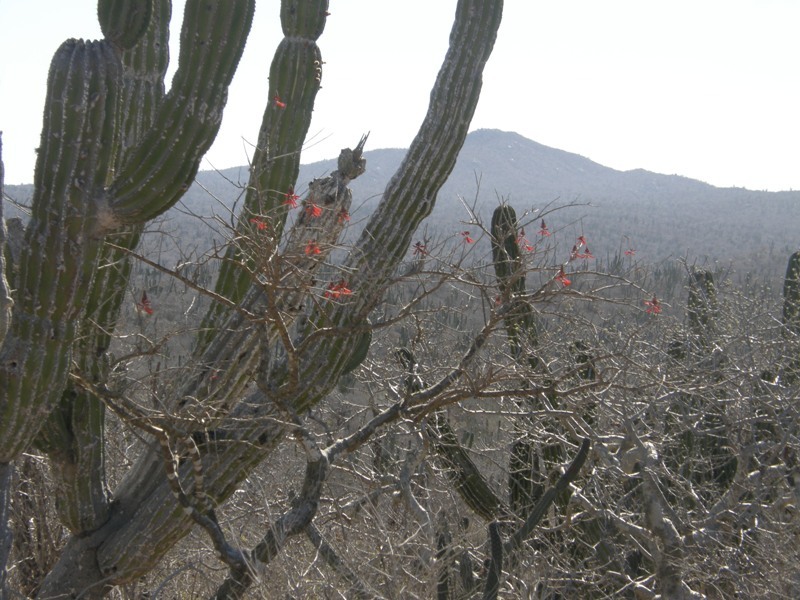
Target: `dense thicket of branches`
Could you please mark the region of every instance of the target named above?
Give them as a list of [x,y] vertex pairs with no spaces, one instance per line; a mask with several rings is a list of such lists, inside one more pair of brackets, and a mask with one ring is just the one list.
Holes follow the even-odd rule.
[[[362,157],[367,137],[342,152],[336,171],[312,183],[293,180],[323,65],[315,41],[324,27],[327,1],[283,1],[281,16],[285,34],[270,72],[271,97],[238,215],[194,215],[222,241],[207,249],[188,248],[176,239],[177,261],[158,250],[173,241],[155,218],[186,190],[149,152],[185,98],[152,83],[167,65],[147,52],[166,43],[169,2],[155,1],[145,13],[125,1],[99,2],[106,41],[59,50],[77,53],[67,67],[56,59],[51,76],[45,152],[24,240],[2,237],[2,366],[0,465],[0,590],[8,597],[112,597],[595,598],[798,597],[798,532],[799,253],[790,258],[783,295],[735,288],[724,274],[675,263],[681,291],[628,253],[596,271],[591,232],[560,220],[558,208],[501,203],[487,224],[466,200],[463,227],[433,239],[421,227],[463,143],[503,7],[497,0],[460,0],[449,47],[418,137],[373,215],[354,214],[348,183],[369,168]],[[229,26],[218,45],[246,38],[252,2],[219,3],[210,22],[201,2],[190,2],[183,36]],[[94,137],[78,134],[66,150],[51,130],[70,94],[89,129],[103,123],[112,153],[100,159]],[[189,156],[164,154],[190,180],[215,120],[187,114],[177,141],[193,148]],[[239,49],[212,52],[221,97]],[[338,241],[353,219],[368,221],[352,247]],[[197,82],[184,70],[174,85],[191,97]],[[96,169],[90,179],[55,177],[80,167]],[[77,162],[64,166],[56,159],[72,152]]]

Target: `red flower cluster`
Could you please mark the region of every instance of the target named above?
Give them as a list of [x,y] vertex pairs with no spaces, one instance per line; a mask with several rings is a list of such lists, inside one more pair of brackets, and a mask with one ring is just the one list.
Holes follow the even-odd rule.
[[153,315],[154,311],[151,305],[148,297],[145,290],[144,292],[143,290],[140,302],[136,306],[138,310],[144,312],[149,315]]
[[421,241],[417,241],[414,245],[413,256],[427,256],[428,252],[426,246]]
[[331,282],[328,287],[325,293],[324,292],[324,297],[330,299],[338,299],[342,296],[352,295],[352,290],[349,289],[344,281],[340,281],[336,283]]
[[321,249],[315,240],[309,240],[306,245],[304,251],[306,255],[318,255],[321,253]]
[[632,248],[630,248],[626,250],[625,249],[624,254],[626,256],[635,256],[636,252],[636,250]]
[[281,100],[280,96],[276,93],[274,97],[274,103],[277,108],[282,110],[286,108],[286,103],[281,101]]
[[339,224],[343,224],[350,221],[350,216],[347,210],[343,208],[339,211],[339,212],[337,216],[337,220]]
[[305,210],[306,214],[309,218],[316,218],[322,215],[322,208],[310,201],[306,206]]
[[567,278],[563,266],[561,266],[558,273],[555,277],[555,280],[560,282],[565,287],[571,285],[571,280]]
[[[570,254],[570,260],[581,259],[593,259],[594,257],[589,249],[587,245],[586,239],[584,235],[580,235],[577,239],[576,243],[574,244]],[[585,251],[583,252],[579,251],[585,247]]]
[[525,236],[525,232],[524,228],[521,228],[518,234],[516,241],[519,246],[523,247],[526,251],[531,252],[535,250],[535,246],[531,244]]
[[551,236],[551,232],[549,230],[543,218],[541,221],[540,229],[537,234],[547,237]]
[[259,217],[254,217],[250,219],[251,224],[252,223],[256,226],[258,230],[262,231],[268,228],[268,223],[261,218]]
[[297,207],[297,201],[299,200],[299,196],[295,192],[294,187],[290,185],[285,195],[285,199],[283,204],[288,206],[293,209]]
[[468,244],[472,244],[474,241],[474,239],[470,237],[470,232],[468,231],[462,231],[460,235],[462,235],[464,239],[464,241]]
[[660,302],[655,295],[654,295],[650,301],[645,300],[644,304],[648,307],[645,312],[649,314],[653,314],[654,315],[662,313],[662,308]]

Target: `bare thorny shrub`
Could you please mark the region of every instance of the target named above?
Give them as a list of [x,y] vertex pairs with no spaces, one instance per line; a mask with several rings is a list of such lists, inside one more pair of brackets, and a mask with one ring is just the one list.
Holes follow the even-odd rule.
[[[216,515],[175,548],[150,578],[118,591],[119,597],[209,597],[236,572],[236,551],[246,558],[254,597],[440,598],[493,597],[574,598],[796,597],[798,590],[798,385],[779,375],[798,346],[780,324],[778,304],[750,299],[723,285],[700,330],[684,309],[684,298],[663,298],[652,308],[659,283],[641,276],[647,268],[630,257],[612,273],[595,267],[581,231],[547,229],[559,212],[531,212],[520,218],[517,243],[524,252],[525,298],[534,309],[536,336],[512,351],[503,324],[514,308],[500,296],[489,250],[490,229],[472,212],[463,230],[438,239],[422,234],[372,318],[371,342],[366,360],[342,378],[335,393],[306,415],[284,414],[297,432],[255,472]],[[120,418],[108,432],[111,479],[131,463],[136,441],[166,436],[165,473],[214,442],[214,431],[182,439],[164,434],[171,415],[160,399],[183,371],[183,342],[203,304],[216,300],[208,290],[221,250],[202,256],[145,255],[132,297],[140,310],[130,313],[116,344],[116,381],[104,398]],[[29,594],[64,540],[48,507],[45,470],[20,469],[28,492],[15,501],[16,561],[13,574]],[[542,502],[586,440],[591,440],[591,451],[578,476],[548,504]],[[256,221],[252,237],[226,232],[247,256],[274,256]],[[351,291],[297,278],[313,288],[308,303],[334,303]],[[256,259],[254,269],[268,296],[283,283],[273,277],[281,265]],[[482,483],[497,502],[482,511],[464,490]],[[197,482],[193,490],[176,490],[189,509],[202,509],[202,488]],[[491,526],[503,542],[502,573],[493,589],[491,582],[498,558],[492,545]],[[536,505],[547,509],[532,532],[519,533]],[[336,280],[335,254],[318,272],[321,280]],[[322,463],[315,489],[308,470]],[[227,561],[216,557],[228,548]],[[224,219],[213,225],[226,231]]]

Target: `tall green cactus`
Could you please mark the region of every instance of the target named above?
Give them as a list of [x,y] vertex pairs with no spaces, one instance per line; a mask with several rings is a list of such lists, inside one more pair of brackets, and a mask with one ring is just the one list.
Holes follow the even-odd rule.
[[718,304],[713,275],[710,271],[703,269],[693,269],[690,274],[687,313],[690,334],[693,342],[697,345],[697,349],[705,352],[709,351],[716,335],[718,310]]
[[[529,301],[524,297],[526,280],[526,269],[519,246],[517,217],[513,207],[503,204],[493,211],[491,223],[491,238],[493,262],[499,290],[501,303],[508,307],[504,320],[511,355],[521,364],[526,364],[533,371],[541,364],[537,355],[538,335],[533,309]],[[534,505],[544,489],[545,477],[540,471],[539,459],[540,455],[535,441],[531,439],[528,430],[532,424],[522,417],[515,422],[515,439],[513,443],[509,463],[509,493],[511,509],[521,515]]]
[[[270,248],[261,248],[259,252],[274,252],[278,245],[290,207],[283,204],[294,188],[299,170],[301,149],[310,125],[314,103],[321,83],[322,71],[322,57],[317,42],[324,29],[329,0],[315,0],[303,3],[282,3],[281,23],[285,37],[278,46],[270,68],[269,103],[264,112],[252,163],[245,199],[238,226],[239,233],[245,235],[253,229],[250,218],[263,218],[269,221],[272,238],[269,242]],[[257,260],[237,245],[230,245],[222,263],[215,291],[236,304],[243,298],[250,284]],[[200,350],[208,343],[227,313],[227,307],[216,303],[206,317],[203,327],[206,332],[201,340]]]
[[0,454],[0,462],[9,462],[27,447],[63,391],[70,364],[71,350],[86,291],[91,282],[102,241],[98,236],[98,190],[103,190],[110,175],[118,139],[116,108],[121,78],[121,66],[117,55],[109,43],[69,40],[58,49],[52,63],[48,85],[44,124],[36,168],[32,214],[19,267],[16,304],[10,328],[0,351]]
[[790,384],[795,382],[800,376],[800,353],[798,341],[800,337],[800,251],[796,251],[789,257],[784,283],[783,292],[784,298],[782,315],[786,335],[791,337],[794,342],[793,349],[786,368],[784,378]]
[[[480,94],[482,71],[492,49],[503,8],[499,0],[459,0],[448,53],[432,93],[429,111],[403,163],[384,193],[384,198],[340,272],[346,274],[352,294],[340,300],[308,303],[308,314],[285,325],[293,343],[287,348],[244,318],[243,312],[214,308],[205,320],[209,333],[197,341],[198,381],[176,382],[172,404],[192,422],[192,405],[212,409],[215,430],[235,443],[206,445],[203,458],[206,494],[219,503],[274,449],[288,430],[284,409],[301,413],[320,401],[335,385],[341,373],[363,357],[366,337],[349,333],[369,330],[367,315],[378,305],[395,269],[405,255],[417,226],[431,211],[437,194],[454,165]],[[179,65],[170,92],[159,105],[152,124],[123,160],[107,159],[112,169],[86,170],[96,177],[85,201],[96,203],[83,238],[94,241],[127,225],[139,224],[164,211],[183,193],[197,170],[198,161],[216,135],[227,87],[247,33],[254,3],[243,0],[214,3],[189,0],[184,20]],[[143,574],[192,527],[192,520],[173,500],[159,456],[147,450],[118,487],[106,521],[93,531],[74,537],[42,587],[42,594],[55,596],[101,589],[103,585],[129,581]],[[315,41],[324,26],[327,3],[320,0],[283,0],[281,14],[285,36],[270,72],[271,104],[265,112],[244,212],[240,216],[240,231],[253,235],[250,218],[265,217],[273,226],[276,246],[283,223],[282,202],[294,181],[296,154],[282,162],[283,153],[297,153],[307,127],[321,66]],[[271,293],[250,269],[252,256],[234,250],[235,264],[217,287],[242,307],[270,311],[293,308],[273,303]],[[41,417],[62,397],[73,334],[53,355],[64,363],[60,382],[40,384],[51,393],[40,401]],[[130,16],[130,27],[104,27],[113,40],[99,43],[115,61],[141,22],[139,14]],[[324,225],[300,222],[280,248],[301,244],[314,226],[334,240],[338,229],[326,221]],[[358,157],[344,156],[330,192],[336,192],[364,168]],[[312,257],[294,254],[274,259],[291,261],[299,278],[306,268],[314,269]],[[315,294],[313,282],[298,279],[299,292],[291,297],[301,302]],[[13,448],[1,437],[2,460],[12,459],[26,444],[20,440]],[[6,408],[14,415],[17,404],[0,397],[1,428],[6,426]],[[239,383],[254,374],[263,385],[247,394]],[[96,249],[82,271],[92,278],[101,251]],[[221,372],[217,381],[201,373],[212,366]],[[190,465],[183,465],[180,478],[191,479]],[[99,11],[115,22],[116,9]],[[51,189],[50,182],[40,181],[38,187]],[[115,145],[122,132],[113,129]],[[80,290],[85,299],[88,280]]]
[[[8,463],[0,464],[0,596],[9,596],[10,592],[7,588],[7,569],[13,538],[9,520],[11,508],[13,465]],[[13,304],[6,275],[6,268],[5,245],[7,233],[5,222],[3,217],[4,167],[2,156],[2,132],[0,132],[0,344],[4,338],[8,328]]]
[[518,360],[526,362],[530,368],[535,370],[539,364],[539,359],[536,354],[538,343],[538,334],[533,309],[529,301],[524,298],[526,269],[519,247],[517,217],[513,207],[504,204],[494,210],[491,222],[491,241],[494,267],[500,293],[500,300],[510,307],[504,317],[504,321],[512,355]]
[[[724,404],[716,402],[714,398],[698,394],[685,393],[680,395],[674,407],[676,414],[687,413],[699,415],[699,420],[694,426],[679,433],[673,459],[686,476],[696,482],[711,481],[724,488],[729,485],[736,471],[737,458],[731,451],[729,441],[720,431],[724,431]],[[705,269],[693,269],[689,275],[688,286],[687,315],[689,338],[688,350],[693,359],[692,368],[701,369],[706,377],[714,378],[719,376],[719,367],[724,356],[714,348],[717,341],[719,308],[713,274]],[[673,353],[677,358],[681,354]]]
[[[68,384],[60,402],[41,431],[37,443],[58,467],[52,470],[57,490],[57,505],[62,523],[75,533],[93,530],[107,518],[109,500],[106,481],[104,435],[105,426],[104,405],[96,396],[79,386]],[[136,43],[120,53],[123,68],[120,129],[122,136],[120,150],[116,157],[118,163],[124,163],[129,151],[149,128],[164,97],[164,77],[167,67],[166,55],[155,50],[167,47],[171,3],[167,0],[156,0],[154,7],[149,3],[135,3],[130,8],[134,13],[134,22],[146,12],[149,26]],[[131,268],[131,255],[124,250],[136,248],[144,225],[130,225],[119,233],[108,238],[113,244],[102,245],[99,266],[85,299],[85,312],[73,351],[78,370],[97,385],[108,379],[107,352],[125,296]],[[105,16],[121,18],[123,12]],[[102,26],[104,31],[113,25],[108,23]]]
[[117,5],[118,0],[99,0],[99,14],[109,19],[104,27],[116,33],[127,19],[139,34],[110,41],[88,42],[73,40],[64,43],[54,56],[49,76],[43,129],[35,176],[32,214],[19,267],[17,306],[0,354],[0,462],[9,462],[27,447],[65,388],[77,326],[84,313],[85,303],[101,252],[103,237],[127,224],[141,223],[165,211],[184,193],[197,170],[201,158],[218,132],[227,90],[248,33],[254,8],[254,0],[240,0],[212,5],[198,0],[187,1],[178,69],[170,93],[160,107],[151,128],[115,174],[113,170],[120,143],[120,105],[123,71],[118,50],[142,35],[140,3],[124,3],[125,10],[104,10],[108,3]]

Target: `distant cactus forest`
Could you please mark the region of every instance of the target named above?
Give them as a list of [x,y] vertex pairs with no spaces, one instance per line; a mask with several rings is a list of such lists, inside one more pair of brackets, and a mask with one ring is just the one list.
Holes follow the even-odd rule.
[[282,0],[280,17],[284,35],[264,76],[271,90],[250,164],[219,172],[199,170],[214,139],[256,6],[253,0],[212,3],[188,0],[176,77],[165,91],[169,1],[99,0],[102,41],[66,40],[53,57],[33,184],[3,187],[0,291],[0,598],[543,598],[795,598],[800,596],[800,250],[800,193],[717,188],[676,175],[614,170],[508,132],[468,129],[503,12],[500,0],[458,0],[448,49],[417,136],[408,149],[372,149],[367,132],[329,161],[301,166],[301,153],[325,67],[317,41],[327,26],[328,0]]

